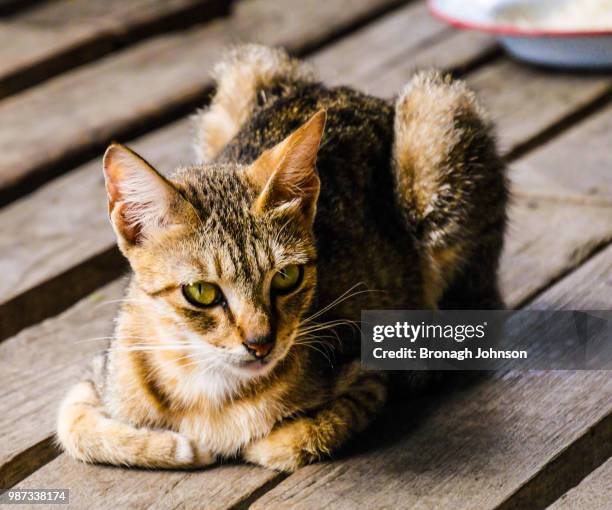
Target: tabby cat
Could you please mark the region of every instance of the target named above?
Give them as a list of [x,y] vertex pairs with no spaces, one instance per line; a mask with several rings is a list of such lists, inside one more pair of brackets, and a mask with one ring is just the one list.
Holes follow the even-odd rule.
[[360,368],[358,322],[362,308],[501,308],[496,276],[505,223],[507,191],[503,162],[498,156],[490,124],[470,90],[462,83],[433,72],[418,72],[393,104],[344,87],[328,88],[317,81],[308,67],[276,49],[249,45],[232,50],[216,68],[217,88],[209,108],[196,116],[196,150],[201,162],[164,177],[130,149],[113,143],[103,157],[110,218],[121,250],[134,272],[118,317],[114,337],[105,355],[95,360],[91,376],[74,386],[61,405],[58,422],[58,441],[71,456],[84,461],[147,467],[179,468],[209,465],[219,458],[238,457],[276,470],[289,471],[331,454],[370,424],[389,398],[389,375]]

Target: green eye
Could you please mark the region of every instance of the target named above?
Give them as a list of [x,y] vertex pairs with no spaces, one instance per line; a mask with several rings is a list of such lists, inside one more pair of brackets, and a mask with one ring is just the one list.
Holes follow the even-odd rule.
[[298,287],[301,282],[303,274],[303,266],[292,264],[294,265],[289,265],[276,273],[273,278],[271,284],[271,288],[275,293],[280,294],[288,293]]
[[223,296],[219,287],[213,284],[205,282],[197,282],[192,284],[184,285],[182,288],[183,294],[187,301],[193,305],[199,307],[210,307],[219,304]]

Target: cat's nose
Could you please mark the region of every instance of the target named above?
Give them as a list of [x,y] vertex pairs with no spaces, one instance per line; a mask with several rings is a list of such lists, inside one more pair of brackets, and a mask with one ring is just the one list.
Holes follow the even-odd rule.
[[268,355],[274,346],[274,342],[270,336],[260,336],[258,337],[250,338],[246,340],[243,344],[250,353],[257,358],[261,359]]

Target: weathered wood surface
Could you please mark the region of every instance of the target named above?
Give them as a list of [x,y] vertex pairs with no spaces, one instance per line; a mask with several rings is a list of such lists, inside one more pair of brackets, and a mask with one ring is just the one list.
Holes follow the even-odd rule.
[[[277,472],[254,466],[234,464],[229,464],[214,466],[208,469],[190,472],[180,471],[160,471],[130,470],[129,476],[125,476],[125,470],[120,468],[97,466],[86,466],[62,455],[17,486],[25,488],[42,487],[70,487],[70,508],[89,509],[128,508],[132,510],[156,509],[163,510],[174,508],[215,510],[242,508],[247,508],[250,501],[281,477]],[[57,505],[42,505],[41,509],[53,510]]]
[[189,26],[197,22],[207,20],[228,10],[230,3],[223,0],[132,0],[128,2],[121,0],[57,0],[52,2],[44,2],[4,20],[0,20],[0,98],[36,83],[54,74],[98,57],[128,43],[159,32]]
[[612,129],[612,107],[608,106],[543,146],[511,164],[510,176],[514,198],[509,215],[509,228],[500,273],[502,291],[509,305],[516,306],[537,292],[545,283],[553,281],[577,266],[591,254],[612,241],[612,177],[609,170],[612,166],[612,155],[610,151],[610,133]]
[[[36,468],[54,454],[54,448],[49,440],[55,427],[56,410],[60,399],[71,383],[75,382],[94,353],[106,347],[106,341],[90,339],[101,337],[107,337],[112,333],[113,317],[117,308],[117,303],[106,303],[121,298],[123,282],[118,281],[96,292],[60,316],[41,323],[0,344],[0,488],[8,487]],[[34,452],[28,450],[33,445],[42,445]]]
[[[607,75],[579,75],[559,72],[553,73],[521,65],[504,56],[468,74],[465,78],[487,108],[497,127],[501,149],[504,154],[511,154],[542,136],[552,129],[558,129],[560,124],[612,92],[612,80]],[[428,48],[428,52],[421,52],[411,63],[410,56],[399,63],[394,61],[388,66],[382,66],[374,73],[362,79],[361,86],[384,97],[396,94],[409,79],[415,68],[429,67],[428,62],[441,64],[439,56],[455,56],[455,47],[465,52],[462,57],[463,64],[493,51],[491,40],[483,36],[460,37],[456,33],[453,37],[445,38]],[[445,67],[453,67],[452,61],[444,61]]]
[[[4,275],[0,282],[0,339],[9,336],[28,324],[32,324],[66,308],[79,297],[85,295],[114,278],[125,269],[121,258],[114,246],[114,235],[108,221],[106,199],[100,157],[68,174],[54,180],[22,200],[12,204],[0,211],[0,272]],[[134,149],[142,152],[160,170],[167,171],[192,161],[191,136],[188,120],[183,120],[143,137],[133,144]],[[30,311],[27,315],[19,312],[25,308]]]
[[561,199],[577,203],[612,206],[612,163],[611,159],[612,139],[612,105],[609,105],[585,120],[521,160],[513,164],[512,178],[519,194],[523,196],[541,196],[555,201]]
[[477,92],[489,110],[497,126],[502,152],[507,153],[513,151],[552,128],[558,129],[564,120],[612,91],[612,81],[609,75],[582,75],[559,72],[551,72],[519,64],[506,57],[478,70],[467,78],[469,83]]
[[[500,283],[502,292],[507,305],[512,308],[519,306],[543,288],[577,266],[598,249],[612,241],[612,207],[601,207],[581,205],[532,197],[517,196],[509,208],[509,225],[500,267]],[[590,172],[592,168],[586,167],[586,173]]]
[[[478,509],[541,508],[553,501],[609,457],[612,453],[612,380],[606,371],[549,372],[512,372],[483,382],[431,402],[416,402],[414,410],[405,404],[380,425],[381,429],[368,435],[385,439],[368,441],[370,451],[355,454],[342,462],[329,462],[304,468],[255,501],[254,509],[280,508],[291,509],[327,507],[338,509],[359,507],[424,509],[429,508]],[[609,247],[538,298],[534,305],[550,308],[612,308],[612,247]]]
[[549,507],[549,510],[609,510],[612,506],[612,457],[609,460],[597,469],[585,479],[576,487],[571,490]]
[[344,2],[327,2],[291,0],[280,3],[269,0],[254,0],[237,4],[231,16],[190,30],[154,38],[48,81],[39,86],[4,100],[0,105],[0,124],[12,128],[0,131],[0,190],[0,201],[5,201],[51,175],[66,170],[61,164],[75,159],[125,133],[139,129],[166,116],[175,114],[180,108],[191,107],[203,100],[210,83],[210,69],[226,46],[241,41],[257,41],[271,45],[284,45],[296,53],[313,47],[384,9],[398,4],[400,0],[353,0],[348,9]]
[[[329,45],[309,58],[317,71],[318,75],[331,85],[352,85],[375,94],[380,95],[376,89],[369,90],[365,85],[380,72],[394,66],[398,62],[409,60],[441,39],[456,33],[453,29],[441,23],[431,16],[424,2],[416,2],[391,12],[380,19],[367,25],[349,36]],[[401,85],[392,91],[397,94]],[[476,48],[474,52],[479,53],[480,48]]]

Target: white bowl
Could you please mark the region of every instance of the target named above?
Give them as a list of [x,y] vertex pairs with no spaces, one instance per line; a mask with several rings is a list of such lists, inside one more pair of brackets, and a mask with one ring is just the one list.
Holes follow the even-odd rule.
[[[429,9],[436,17],[460,28],[478,30],[495,34],[509,53],[528,62],[557,67],[588,69],[612,69],[612,30],[547,30],[526,28],[521,26],[500,22],[500,14],[505,9],[527,0],[428,0]],[[535,4],[540,8],[546,8],[554,3],[552,0],[531,0],[531,4]]]

